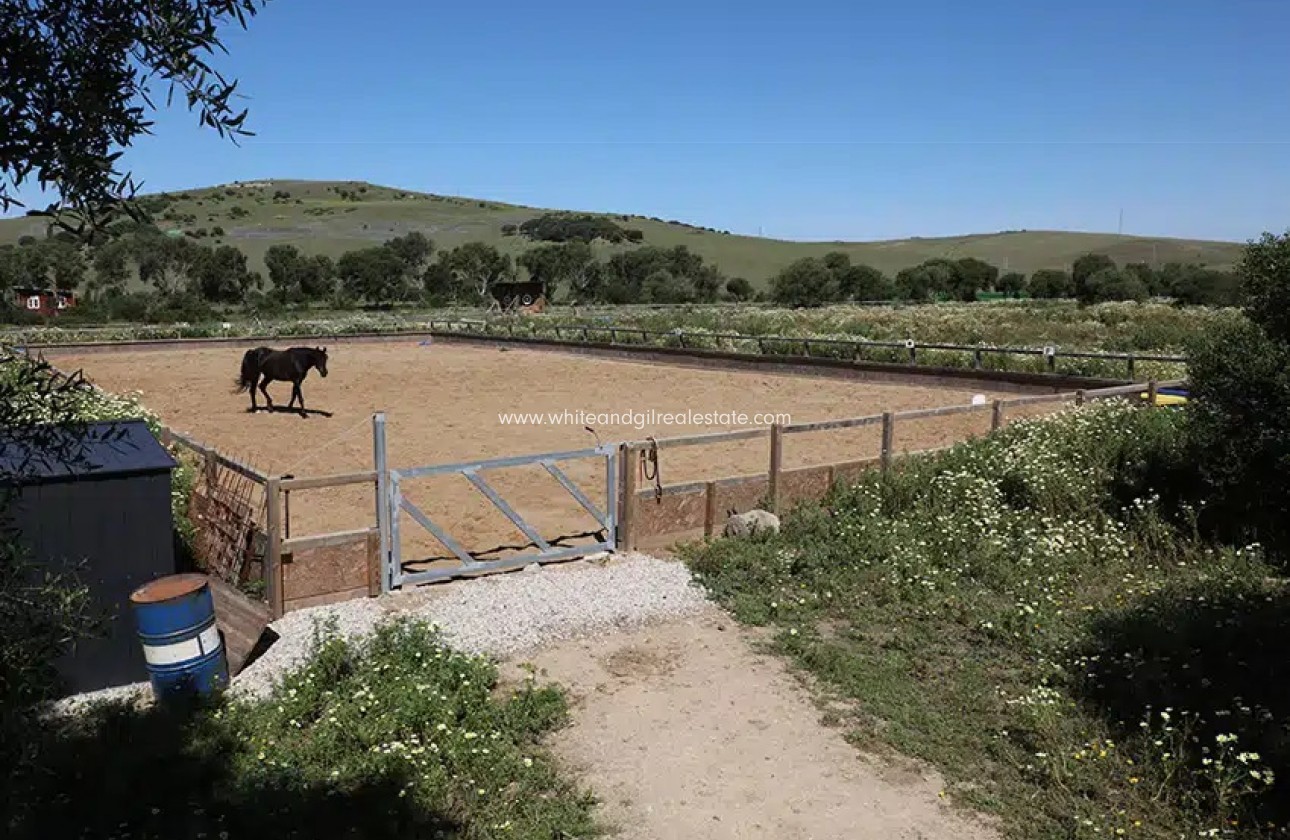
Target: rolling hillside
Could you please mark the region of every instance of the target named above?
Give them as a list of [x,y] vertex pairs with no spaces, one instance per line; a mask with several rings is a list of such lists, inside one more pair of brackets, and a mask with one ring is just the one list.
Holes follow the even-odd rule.
[[[208,231],[203,244],[234,244],[248,254],[251,269],[263,271],[263,255],[272,244],[291,243],[307,253],[339,254],[416,230],[428,235],[438,247],[452,247],[474,239],[490,242],[515,255],[534,244],[520,236],[503,236],[502,225],[521,223],[547,210],[474,199],[424,194],[356,182],[274,180],[243,183],[172,193],[173,202],[155,218],[161,227]],[[1217,267],[1229,266],[1239,257],[1241,243],[1050,231],[1022,231],[949,237],[867,242],[794,242],[728,234],[675,221],[605,213],[624,227],[641,229],[645,244],[667,247],[683,244],[716,263],[730,276],[744,276],[758,286],[795,259],[838,251],[890,273],[934,257],[977,257],[1002,267],[1028,273],[1043,267],[1068,267],[1077,256],[1090,252],[1106,253],[1118,262],[1198,262]],[[0,244],[17,241],[22,235],[43,235],[43,222],[38,219],[0,219]],[[619,247],[596,243],[605,254]],[[223,229],[223,235],[208,235],[216,227]]]

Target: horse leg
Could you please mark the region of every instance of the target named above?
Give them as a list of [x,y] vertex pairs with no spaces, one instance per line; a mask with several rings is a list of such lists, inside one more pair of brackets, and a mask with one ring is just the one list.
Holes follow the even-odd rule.
[[255,395],[257,386],[259,379],[259,374],[257,373],[248,390],[250,396],[251,404],[250,408],[247,410],[251,413],[255,413],[258,408]]
[[301,414],[304,418],[308,416],[305,405],[301,388],[301,380],[296,380],[293,384],[293,402],[298,396],[299,400]]
[[266,374],[259,385],[259,389],[263,395],[266,401],[266,405],[269,410],[273,410],[273,402],[267,390],[267,386],[271,380]]

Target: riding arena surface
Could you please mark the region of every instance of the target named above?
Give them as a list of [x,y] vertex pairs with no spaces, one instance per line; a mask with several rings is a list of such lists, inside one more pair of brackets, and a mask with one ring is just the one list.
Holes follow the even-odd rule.
[[[1009,396],[976,386],[952,387],[920,384],[916,376],[900,383],[751,371],[714,370],[545,351],[412,341],[347,345],[329,348],[329,378],[311,371],[302,388],[310,413],[250,412],[248,395],[232,393],[244,350],[232,347],[49,354],[60,369],[81,371],[108,392],[134,393],[170,427],[272,475],[314,476],[373,470],[372,414],[386,413],[389,464],[393,469],[588,448],[596,445],[724,431],[753,425],[754,415],[785,413],[796,423],[969,403],[974,395]],[[472,552],[524,544],[528,540],[461,475],[405,481],[403,493]],[[484,472],[484,477],[547,541],[597,530],[593,518],[538,465]],[[763,439],[661,450],[657,483],[664,485],[766,473],[768,442]],[[300,536],[369,527],[375,522],[375,491],[367,484],[291,493],[288,530]],[[783,451],[783,469],[873,458],[880,452],[879,427],[787,435]],[[503,424],[499,413],[560,414],[564,412],[745,413],[747,423],[633,425],[629,421],[595,426],[592,434],[580,423]],[[896,452],[937,448],[989,431],[988,411],[900,422],[893,441]],[[404,560],[447,558],[447,550],[405,515],[400,523]],[[604,504],[606,479],[603,460],[587,459],[562,466],[570,477],[597,505]],[[274,382],[268,388],[277,406],[286,406],[291,384]],[[638,482],[643,490],[654,486],[651,473]]]

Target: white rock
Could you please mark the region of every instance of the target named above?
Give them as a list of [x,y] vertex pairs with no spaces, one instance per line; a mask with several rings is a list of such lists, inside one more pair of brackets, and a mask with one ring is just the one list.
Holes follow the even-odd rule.
[[724,537],[745,537],[767,532],[776,534],[780,528],[780,520],[775,514],[759,509],[755,509],[742,514],[732,514],[727,521],[723,533]]

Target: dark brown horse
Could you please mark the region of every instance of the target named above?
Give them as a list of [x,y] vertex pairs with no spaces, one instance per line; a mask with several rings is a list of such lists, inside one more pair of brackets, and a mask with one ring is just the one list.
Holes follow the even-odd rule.
[[286,350],[274,350],[268,347],[260,347],[247,351],[244,355],[234,394],[249,390],[251,398],[250,413],[258,410],[255,394],[257,387],[264,396],[269,411],[274,407],[266,386],[272,381],[290,381],[293,386],[291,399],[287,406],[288,411],[299,398],[301,415],[307,417],[301,386],[311,368],[316,368],[322,378],[328,376],[326,348],[293,347]]

